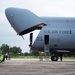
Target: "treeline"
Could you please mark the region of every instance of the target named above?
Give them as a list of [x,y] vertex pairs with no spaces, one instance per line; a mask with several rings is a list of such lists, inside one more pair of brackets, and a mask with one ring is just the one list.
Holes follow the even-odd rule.
[[17,46],[10,47],[10,46],[6,44],[2,44],[2,46],[0,46],[0,53],[4,54],[7,53],[13,55],[17,55],[22,53],[22,49],[19,47],[15,47]]
[[18,55],[25,56],[39,56],[39,52],[37,52],[33,51],[28,53],[29,52],[22,53],[22,49],[21,48],[16,46],[10,47],[10,46],[6,44],[2,44],[0,47],[0,53],[4,54],[7,53],[11,56],[20,56]]
[[[0,54],[1,52],[4,56],[5,53],[7,53],[11,56],[36,56],[34,57],[39,56],[39,52],[37,51],[31,51],[28,53],[29,52],[22,53],[22,49],[21,48],[16,46],[10,47],[10,46],[6,44],[2,44],[0,47]],[[75,55],[65,54],[62,56],[67,57],[67,56],[70,57],[75,57]],[[44,55],[43,54],[43,56],[44,56]]]

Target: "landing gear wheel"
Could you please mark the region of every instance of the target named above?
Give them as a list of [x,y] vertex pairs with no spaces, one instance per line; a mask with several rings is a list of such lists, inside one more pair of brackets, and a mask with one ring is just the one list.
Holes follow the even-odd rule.
[[58,56],[51,56],[51,60],[54,61],[58,61]]

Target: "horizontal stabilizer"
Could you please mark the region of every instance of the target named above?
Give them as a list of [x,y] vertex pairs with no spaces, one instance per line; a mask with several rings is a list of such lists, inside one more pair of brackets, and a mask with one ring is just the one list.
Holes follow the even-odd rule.
[[30,11],[26,9],[12,8],[7,8],[5,11],[5,13],[7,17],[7,18],[9,21],[11,25],[17,33],[19,35],[23,35],[37,29],[41,29],[45,24],[44,21],[40,19],[41,18],[35,15],[35,14]]

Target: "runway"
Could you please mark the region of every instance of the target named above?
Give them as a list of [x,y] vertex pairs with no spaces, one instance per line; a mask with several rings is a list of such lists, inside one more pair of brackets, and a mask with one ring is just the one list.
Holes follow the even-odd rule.
[[50,61],[45,60],[43,61],[39,61],[39,59],[12,59],[10,60],[9,60],[4,61],[6,62],[0,63],[0,75],[75,75],[75,60],[63,60],[62,62],[58,61],[59,62],[53,62],[49,60]]

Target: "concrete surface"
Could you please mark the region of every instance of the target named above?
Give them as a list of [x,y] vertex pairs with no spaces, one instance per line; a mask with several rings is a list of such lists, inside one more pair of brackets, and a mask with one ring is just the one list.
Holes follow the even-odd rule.
[[40,61],[37,59],[12,59],[10,60],[6,60],[5,62],[1,63],[0,64],[0,75],[75,75],[75,60],[63,60],[62,62],[58,61],[59,62],[53,62],[49,60],[50,61],[43,60],[45,61]]

